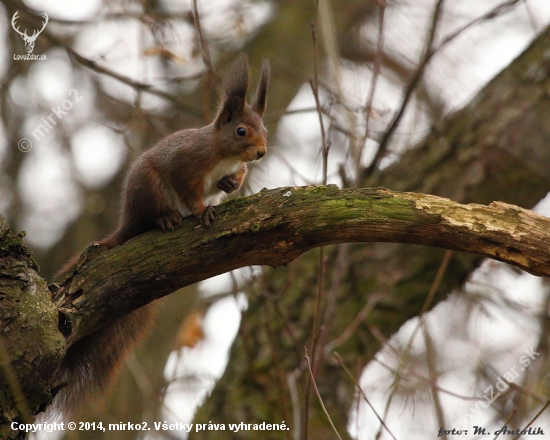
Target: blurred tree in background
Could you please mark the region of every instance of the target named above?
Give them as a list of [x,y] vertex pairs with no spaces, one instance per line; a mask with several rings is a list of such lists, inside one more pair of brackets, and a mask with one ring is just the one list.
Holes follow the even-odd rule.
[[[550,41],[545,27],[550,21],[550,9],[543,0],[487,1],[305,1],[89,1],[85,6],[62,2],[2,0],[2,123],[0,133],[0,211],[14,228],[24,229],[46,279],[89,243],[109,235],[117,221],[120,184],[128,164],[145,149],[175,130],[207,124],[214,113],[220,72],[242,51],[248,55],[254,79],[264,58],[270,59],[273,75],[265,118],[271,145],[268,156],[253,167],[242,195],[282,185],[335,183],[344,187],[375,186],[440,195],[464,203],[500,200],[532,209],[550,191],[550,99]],[[316,386],[341,438],[433,438],[441,427],[524,427],[548,400],[548,293],[545,283],[495,263],[482,262],[479,257],[408,245],[348,244],[310,252],[284,268],[250,268],[199,288],[190,287],[163,299],[159,322],[146,342],[131,356],[107,403],[93,402],[82,418],[107,423],[172,420],[190,422],[197,400],[214,387],[195,417],[195,423],[287,423],[286,438],[335,438],[316,396]],[[488,391],[532,347],[539,355],[528,370],[480,412],[470,411]],[[50,20],[35,42],[34,54],[46,54],[46,61],[22,61],[13,55],[26,53],[22,37],[9,25],[17,10],[19,29],[40,29],[45,11]],[[223,377],[213,386],[226,359],[219,333],[231,336],[243,311],[242,318]],[[189,435],[195,438],[259,438],[257,431],[217,434],[207,431]],[[73,438],[135,438],[136,432],[88,432]],[[359,380],[378,417],[357,392],[343,365]],[[315,385],[311,382],[303,347],[307,349]],[[260,438],[285,438],[280,432],[265,432]],[[550,427],[544,414],[532,426]],[[155,432],[154,436],[177,437],[176,432]],[[21,138],[32,141],[28,152]]]

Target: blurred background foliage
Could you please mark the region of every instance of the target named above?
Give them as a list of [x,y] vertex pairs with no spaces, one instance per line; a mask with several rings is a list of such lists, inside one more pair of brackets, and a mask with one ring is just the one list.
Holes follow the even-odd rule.
[[[263,58],[269,59],[273,70],[265,122],[270,134],[268,157],[253,166],[241,196],[269,187],[329,182],[344,186],[380,186],[445,196],[461,202],[488,203],[496,199],[532,208],[550,191],[549,44],[546,27],[550,20],[550,8],[545,0],[421,0],[335,0],[89,1],[84,3],[40,0],[1,0],[1,37],[0,212],[15,229],[23,229],[47,280],[85,245],[108,235],[116,225],[121,183],[128,165],[144,150],[175,130],[207,124],[216,110],[218,80],[236,55],[247,53],[254,83]],[[310,252],[284,268],[249,268],[187,288],[161,301],[158,323],[144,343],[129,359],[107,402],[92,402],[81,418],[107,423],[193,420],[195,407],[213,389],[194,419],[200,423],[287,423],[288,432],[262,432],[261,438],[334,438],[328,420],[319,405],[303,354],[307,346],[314,382],[341,437],[432,439],[441,427],[523,427],[548,400],[548,290],[545,282],[496,263],[436,249],[386,244],[345,245]],[[483,397],[503,374],[520,365],[520,358],[532,347],[540,355],[489,405]],[[23,40],[10,24],[17,10],[19,30],[40,29],[46,12],[50,20],[37,39],[34,54],[48,56],[45,61],[21,61],[14,56],[26,54]],[[185,438],[184,432],[88,432],[73,433],[70,438]],[[192,433],[191,438],[258,438],[257,432],[226,433]],[[359,382],[379,416],[359,395],[333,350]],[[544,413],[533,425],[550,428]],[[30,140],[33,148],[24,152],[22,138]],[[527,47],[521,58],[509,64]]]

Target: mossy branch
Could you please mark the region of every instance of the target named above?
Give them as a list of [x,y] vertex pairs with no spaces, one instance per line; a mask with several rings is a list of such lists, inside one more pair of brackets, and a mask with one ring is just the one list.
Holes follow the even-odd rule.
[[255,195],[235,200],[217,207],[220,216],[211,229],[198,227],[195,220],[190,217],[173,233],[150,232],[131,240],[121,247],[106,252],[94,247],[88,248],[76,265],[62,276],[54,300],[67,319],[66,333],[71,344],[114,319],[185,286],[231,270],[250,265],[282,266],[309,249],[325,245],[348,242],[393,242],[418,244],[474,253],[509,263],[535,275],[550,276],[550,254],[547,249],[550,229],[550,219],[518,207],[494,201],[489,206],[474,204],[463,205],[440,197],[414,193],[396,192],[381,188],[371,189],[340,189],[335,186],[321,187],[308,186],[264,190]]

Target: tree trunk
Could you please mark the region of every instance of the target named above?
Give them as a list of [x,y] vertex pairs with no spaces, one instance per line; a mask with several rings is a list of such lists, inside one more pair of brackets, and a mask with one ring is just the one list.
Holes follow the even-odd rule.
[[23,235],[13,235],[0,216],[0,327],[2,331],[0,338],[0,438],[17,439],[27,438],[25,431],[17,428],[19,424],[32,423],[35,414],[42,410],[52,397],[55,383],[54,373],[65,353],[65,341],[58,329],[58,310],[51,301],[51,294],[45,281],[37,274],[38,266],[22,241]]

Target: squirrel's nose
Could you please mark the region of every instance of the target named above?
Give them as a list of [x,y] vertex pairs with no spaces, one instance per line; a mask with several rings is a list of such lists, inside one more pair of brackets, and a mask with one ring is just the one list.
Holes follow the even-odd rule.
[[262,151],[257,151],[258,160],[259,159],[260,159],[265,156],[266,152],[265,150],[260,150]]

